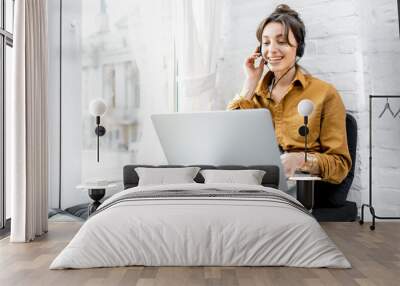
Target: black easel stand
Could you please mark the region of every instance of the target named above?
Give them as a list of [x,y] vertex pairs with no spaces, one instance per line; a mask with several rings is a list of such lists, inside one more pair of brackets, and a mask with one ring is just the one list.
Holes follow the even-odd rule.
[[372,99],[375,98],[386,98],[384,99],[393,98],[400,98],[400,96],[398,95],[385,95],[387,96],[379,95],[370,95],[369,98],[369,204],[363,204],[361,208],[361,218],[359,222],[362,225],[364,222],[364,207],[368,207],[372,216],[372,224],[370,227],[371,230],[375,230],[375,218],[384,220],[387,219],[389,220],[394,219],[400,219],[400,217],[384,217],[376,215],[375,210],[372,203]]

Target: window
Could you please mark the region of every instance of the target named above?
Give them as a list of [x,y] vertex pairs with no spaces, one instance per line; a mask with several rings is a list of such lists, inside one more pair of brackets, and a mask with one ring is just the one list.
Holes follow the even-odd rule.
[[6,99],[11,93],[12,58],[13,34],[14,8],[14,0],[0,0],[0,57],[1,61],[0,72],[0,144],[0,228],[4,228],[6,220],[10,218],[10,194],[5,191],[9,189],[5,187],[5,154],[5,144],[6,140],[5,133],[5,124],[4,120],[5,116],[5,111]]
[[[172,5],[169,1],[157,0],[145,1],[135,0],[131,1],[115,0],[89,0],[81,2],[82,23],[81,36],[81,77],[82,147],[82,181],[89,180],[95,178],[122,179],[122,168],[125,164],[138,162],[139,158],[148,157],[142,152],[151,152],[158,147],[158,140],[154,136],[150,119],[150,113],[172,111],[174,106],[173,69],[174,63],[171,9]],[[100,165],[96,160],[96,151],[95,118],[89,114],[88,109],[90,101],[96,98],[101,98],[107,103],[107,112],[101,119],[101,123],[106,129],[106,133],[100,140]],[[161,151],[156,156],[163,156]]]
[[[221,18],[212,16],[220,13],[216,6],[202,4],[186,6],[184,1],[154,0],[86,0],[84,1],[63,1],[61,9],[61,88],[61,127],[60,200],[62,209],[83,202],[87,197],[72,191],[79,183],[96,180],[122,180],[122,167],[127,164],[162,164],[167,162],[150,118],[151,114],[172,112],[185,110],[178,103],[178,94],[182,97],[186,94],[185,100],[179,100],[191,108],[206,109],[215,106],[217,53],[214,49],[219,40],[219,33],[208,33],[209,29],[218,29]],[[101,118],[101,125],[105,127],[107,133],[99,139],[101,161],[97,162],[97,138],[95,132],[95,118],[88,112],[90,101],[100,98],[107,104],[107,111]],[[195,37],[187,37],[187,24],[197,31]],[[193,56],[200,48],[203,53],[198,57]],[[192,12],[196,15],[196,19],[187,19]],[[191,50],[182,53],[188,45]],[[195,98],[190,92],[198,94]]]

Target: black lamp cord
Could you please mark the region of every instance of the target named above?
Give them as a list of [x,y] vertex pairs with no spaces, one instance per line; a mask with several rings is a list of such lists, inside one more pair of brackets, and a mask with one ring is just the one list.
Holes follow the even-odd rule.
[[308,127],[307,128],[308,121],[308,116],[304,116],[304,120],[305,134],[305,163],[307,163],[307,143]]
[[99,129],[100,123],[100,116],[96,116],[97,132],[96,131],[97,135],[97,162],[99,162],[99,136],[100,138],[99,133],[100,133],[99,131],[100,127]]

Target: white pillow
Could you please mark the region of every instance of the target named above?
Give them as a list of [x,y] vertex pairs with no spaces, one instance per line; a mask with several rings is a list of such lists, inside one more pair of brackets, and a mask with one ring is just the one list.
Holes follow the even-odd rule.
[[257,185],[261,185],[263,177],[266,172],[261,170],[223,170],[208,169],[200,171],[200,172],[204,178],[206,183],[229,183],[244,184]]
[[139,179],[138,186],[153,185],[176,184],[195,183],[194,179],[201,168],[197,167],[187,167],[165,168],[154,168],[138,167],[134,169],[138,173]]

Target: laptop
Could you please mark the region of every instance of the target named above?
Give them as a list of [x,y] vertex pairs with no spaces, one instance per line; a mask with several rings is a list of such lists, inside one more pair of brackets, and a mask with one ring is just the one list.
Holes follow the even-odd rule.
[[267,109],[249,109],[247,110],[219,111],[184,113],[153,114],[151,118],[165,155],[169,164],[186,165],[250,165],[277,165],[280,169],[280,184],[279,189],[286,191],[287,187],[286,180],[280,158],[280,151],[275,136],[270,113]]

